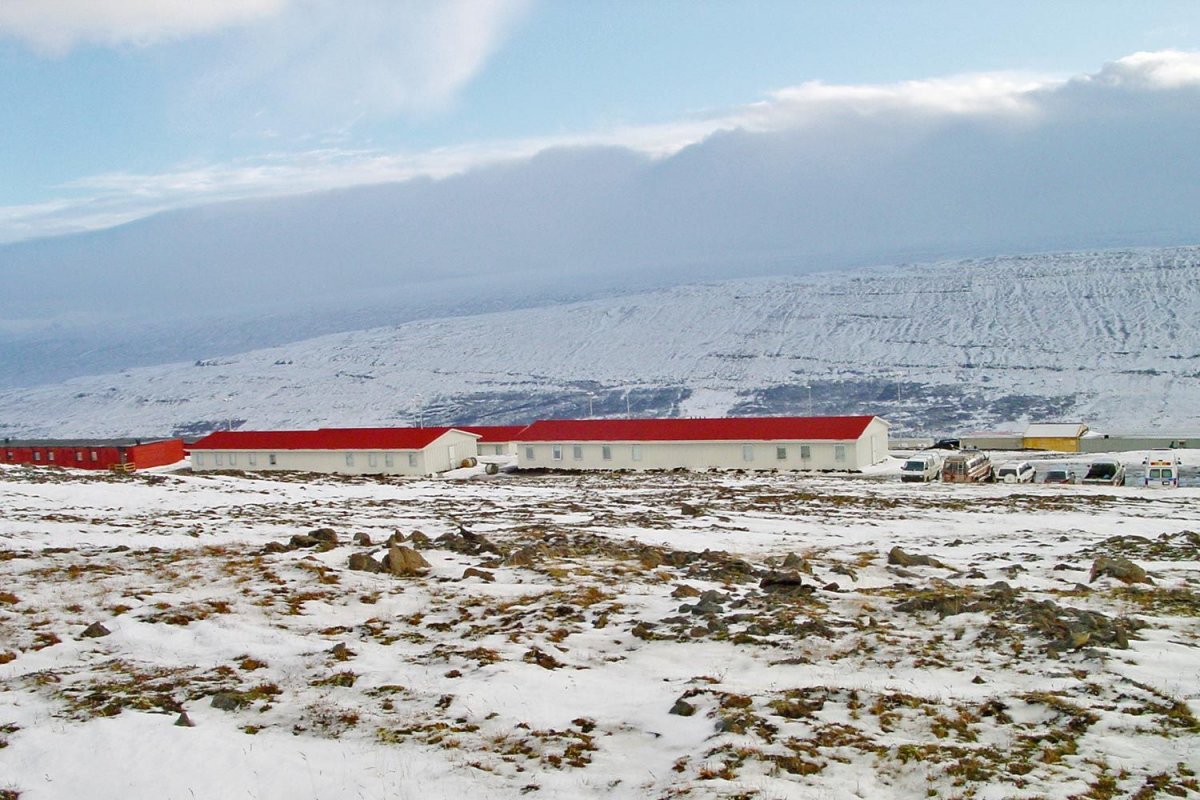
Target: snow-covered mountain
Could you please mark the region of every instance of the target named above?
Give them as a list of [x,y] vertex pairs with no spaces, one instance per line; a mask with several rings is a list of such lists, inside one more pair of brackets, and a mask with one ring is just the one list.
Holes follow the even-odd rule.
[[137,369],[0,394],[0,434],[11,436],[53,436],[194,434],[229,425],[243,428],[517,422],[548,416],[692,415],[875,412],[891,420],[895,430],[939,432],[983,427],[1016,429],[1028,419],[1078,419],[1111,430],[1200,429],[1200,247],[1000,257],[804,276],[687,285],[624,297],[428,321],[326,336],[235,356]]

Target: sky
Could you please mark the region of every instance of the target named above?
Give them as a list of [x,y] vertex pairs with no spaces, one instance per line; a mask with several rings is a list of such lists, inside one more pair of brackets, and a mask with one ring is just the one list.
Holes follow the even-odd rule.
[[1200,81],[1200,4],[1190,0],[1059,2],[901,0],[750,2],[571,0],[206,0],[0,0],[0,243],[111,226],[159,211],[219,201],[458,173],[497,160],[527,157],[554,145],[615,144],[653,155],[670,155],[721,130],[803,127],[833,113],[893,113],[898,107],[933,109],[942,114],[1009,114],[1036,93],[1137,68],[1153,89]]

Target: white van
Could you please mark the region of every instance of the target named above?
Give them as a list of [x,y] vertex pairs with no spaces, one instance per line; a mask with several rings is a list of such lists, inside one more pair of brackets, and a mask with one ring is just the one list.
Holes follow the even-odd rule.
[[1036,470],[1028,461],[1011,462],[1000,465],[996,470],[995,474],[996,480],[1006,483],[1030,483],[1034,481]]
[[928,451],[923,451],[912,454],[901,466],[901,482],[928,482],[937,480],[941,474],[943,458],[940,453]]
[[1155,488],[1177,488],[1179,484],[1179,475],[1180,461],[1177,453],[1172,450],[1151,450],[1147,455],[1143,462],[1145,469],[1144,486]]

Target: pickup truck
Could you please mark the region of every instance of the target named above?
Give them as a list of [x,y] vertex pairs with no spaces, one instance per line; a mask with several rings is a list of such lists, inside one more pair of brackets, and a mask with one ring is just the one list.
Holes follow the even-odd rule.
[[1113,459],[1102,459],[1092,463],[1082,480],[1082,484],[1119,486],[1125,484],[1126,472],[1124,465]]

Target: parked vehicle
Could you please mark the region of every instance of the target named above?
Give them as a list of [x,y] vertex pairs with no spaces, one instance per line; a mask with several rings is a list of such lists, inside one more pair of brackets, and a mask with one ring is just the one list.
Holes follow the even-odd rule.
[[1126,478],[1125,466],[1115,459],[1101,459],[1092,463],[1083,478],[1082,483],[1094,485],[1108,485],[1121,486],[1125,484]]
[[998,467],[995,474],[997,480],[1006,483],[1032,483],[1036,474],[1035,468],[1027,461],[1020,462],[1009,462]]
[[986,454],[977,450],[968,449],[954,452],[947,456],[942,465],[942,481],[966,483],[971,482],[982,482],[991,480],[993,476],[992,463]]
[[926,482],[938,480],[941,476],[943,461],[943,455],[934,451],[921,451],[914,454],[907,459],[901,467],[901,482]]
[[1145,467],[1144,486],[1158,488],[1177,488],[1179,484],[1179,475],[1180,461],[1177,453],[1171,450],[1151,450],[1143,461]]
[[1047,484],[1074,484],[1078,483],[1078,478],[1075,472],[1067,467],[1058,466],[1060,467],[1053,467],[1047,471],[1043,482]]

